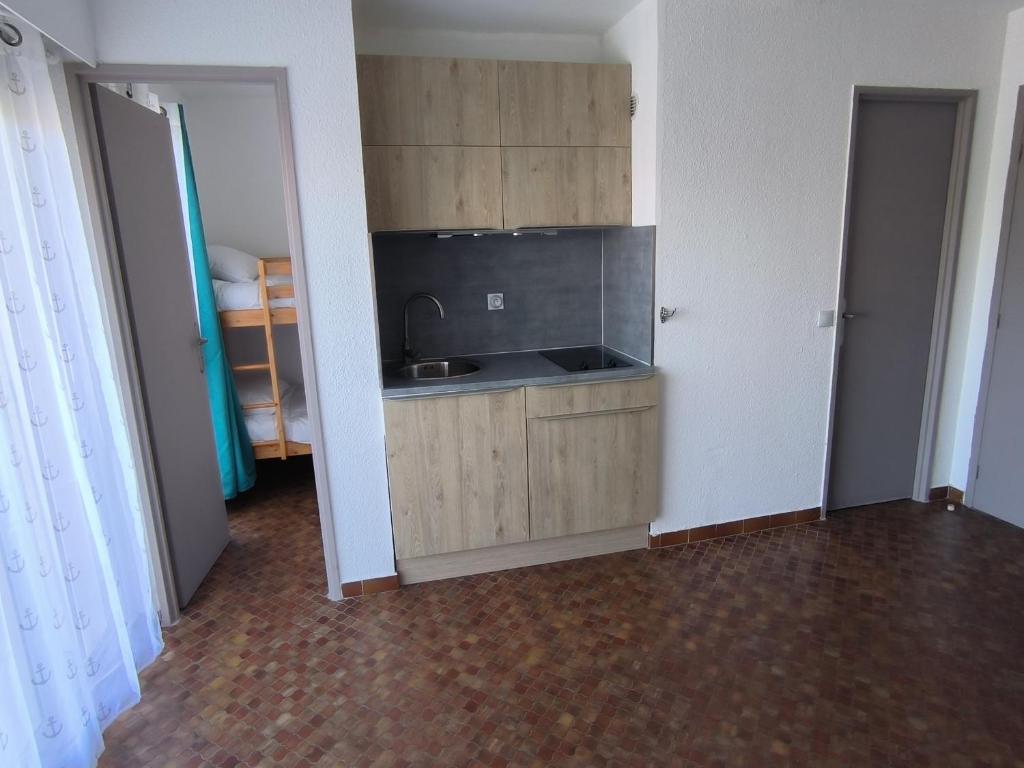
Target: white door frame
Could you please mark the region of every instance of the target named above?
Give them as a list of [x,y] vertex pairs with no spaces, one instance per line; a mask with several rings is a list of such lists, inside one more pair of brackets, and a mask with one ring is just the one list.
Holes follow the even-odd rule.
[[822,517],[827,514],[839,373],[839,362],[844,330],[845,299],[856,140],[860,102],[865,101],[919,101],[952,103],[957,105],[957,117],[937,286],[914,484],[914,501],[928,501],[948,338],[955,272],[959,254],[977,91],[971,90],[866,86],[854,86],[852,94],[852,102],[841,253],[838,278],[831,380],[821,501]]
[[995,339],[1005,278],[1013,208],[1018,186],[1018,168],[1024,148],[1024,85],[1018,91],[1015,117],[1005,189],[999,242],[990,305],[986,339],[978,397],[973,427],[968,476],[965,491],[965,504],[972,507],[979,472],[980,452],[991,381],[991,375],[995,349]]
[[143,83],[219,82],[272,85],[275,90],[290,258],[293,266],[297,325],[308,414],[312,430],[312,455],[328,586],[328,598],[341,600],[340,564],[326,466],[309,309],[309,302],[294,161],[292,128],[286,69],[278,67],[258,67],[101,64],[94,68],[79,64],[67,64],[65,70],[93,231],[103,235],[96,237],[96,270],[100,279],[101,303],[117,369],[120,390],[125,400],[144,509],[147,535],[153,556],[154,586],[163,624],[173,624],[180,616],[156,480],[156,475],[131,338],[130,321],[117,259],[110,208],[103,179],[95,121],[87,88],[94,83],[126,82]]

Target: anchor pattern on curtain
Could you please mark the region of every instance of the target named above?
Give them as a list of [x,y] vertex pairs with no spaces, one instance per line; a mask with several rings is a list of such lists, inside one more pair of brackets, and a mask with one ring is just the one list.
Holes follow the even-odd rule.
[[162,646],[152,597],[141,510],[127,431],[105,334],[97,288],[41,38],[24,29],[24,44],[14,49],[0,42],[0,202],[0,452],[0,681],[0,766],[92,766],[103,747],[102,729],[140,697],[137,671],[156,657]]

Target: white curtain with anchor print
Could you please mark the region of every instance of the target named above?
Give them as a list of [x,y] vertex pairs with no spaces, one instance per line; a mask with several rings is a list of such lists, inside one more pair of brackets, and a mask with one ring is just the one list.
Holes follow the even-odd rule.
[[102,730],[122,711],[140,700],[137,671],[154,659],[162,647],[152,595],[144,535],[127,436],[102,323],[97,290],[40,35],[21,24],[24,41],[15,48],[0,42],[0,253],[0,529],[0,766],[21,768],[93,766],[103,748]]

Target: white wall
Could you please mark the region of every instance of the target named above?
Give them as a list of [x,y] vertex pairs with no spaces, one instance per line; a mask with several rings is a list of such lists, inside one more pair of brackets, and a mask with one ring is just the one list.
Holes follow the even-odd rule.
[[419,56],[440,56],[499,59],[579,62],[588,63],[602,61],[604,56],[601,37],[597,35],[579,34],[516,33],[495,33],[426,29],[363,27],[356,30],[356,49],[358,53]]
[[658,0],[644,0],[603,35],[602,44],[605,61],[631,63],[633,91],[639,98],[639,107],[632,123],[632,144],[631,155],[632,177],[632,221],[636,227],[656,224],[658,91]]
[[191,146],[207,241],[231,246],[261,257],[289,255],[276,103],[273,91],[240,85],[220,92],[194,95],[186,89],[182,98]]
[[656,328],[655,361],[664,370],[663,511],[654,532],[816,506],[820,500],[834,329],[815,328],[816,311],[836,305],[852,91],[854,84],[980,89],[950,342],[948,375],[939,438],[939,476],[948,476],[955,409],[978,258],[1005,17],[1012,3],[950,0],[866,0],[857,3],[786,0],[755,4],[741,0],[697,0],[660,3],[661,130],[656,305],[679,306],[677,318]]
[[91,65],[95,63],[96,50],[94,32],[89,0],[4,0],[0,5],[0,10],[5,8],[19,16],[75,57]]
[[1024,83],[1024,9],[1009,14],[1003,54],[991,158],[986,186],[987,194],[976,276],[973,285],[973,303],[970,314],[970,328],[965,350],[961,396],[956,415],[956,439],[951,462],[950,483],[961,490],[966,488],[970,464],[970,456],[983,361],[989,326],[989,320],[1003,210],[1003,203],[1009,166],[1018,90]]
[[[656,330],[656,361],[664,372],[663,514],[653,527],[659,533],[712,522],[815,506],[820,500],[833,330],[815,328],[816,311],[835,306],[852,89],[855,83],[981,89],[950,342],[939,451],[948,474],[953,431],[948,413],[956,413],[982,234],[991,242],[991,216],[983,217],[1006,13],[1012,1],[866,0],[857,4],[785,0],[756,4],[740,0],[661,1],[659,5],[660,154],[657,304],[680,307],[677,318]],[[302,219],[310,278],[311,312],[332,496],[345,581],[390,574],[393,566],[362,179],[349,3],[306,0],[286,15],[273,0],[224,0],[214,6],[200,0],[96,0],[98,58],[108,62],[280,65],[289,68]],[[366,46],[366,51],[529,57],[520,46],[503,49],[496,39],[457,39],[437,33],[416,49]],[[533,47],[536,58],[582,59],[580,52],[560,49],[545,37]],[[189,28],[187,37],[168,31]],[[594,60],[603,56],[597,39]]]
[[104,63],[192,64],[282,66],[288,69],[296,167],[310,299],[311,321],[331,496],[344,582],[394,574],[377,352],[367,237],[350,3],[327,0],[305,0],[291,4],[285,14],[276,0],[176,0],[94,0],[98,57]]

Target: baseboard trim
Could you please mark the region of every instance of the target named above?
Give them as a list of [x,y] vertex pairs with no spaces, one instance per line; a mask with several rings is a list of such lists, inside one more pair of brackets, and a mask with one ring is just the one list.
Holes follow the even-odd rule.
[[398,590],[400,586],[398,574],[390,576],[345,583],[342,584],[342,597],[347,598],[373,594],[383,592]]
[[790,512],[743,519],[653,535],[649,537],[648,547],[652,549],[675,546],[712,539],[757,532],[763,530],[813,522],[821,519],[821,507],[815,507]]
[[647,548],[649,526],[645,524],[624,528],[471,550],[397,560],[397,567],[400,583],[405,585],[557,562],[638,549]]
[[963,503],[964,497],[964,491],[960,490],[953,486],[941,486],[930,489],[928,497],[930,501],[940,501],[947,500],[956,503]]

